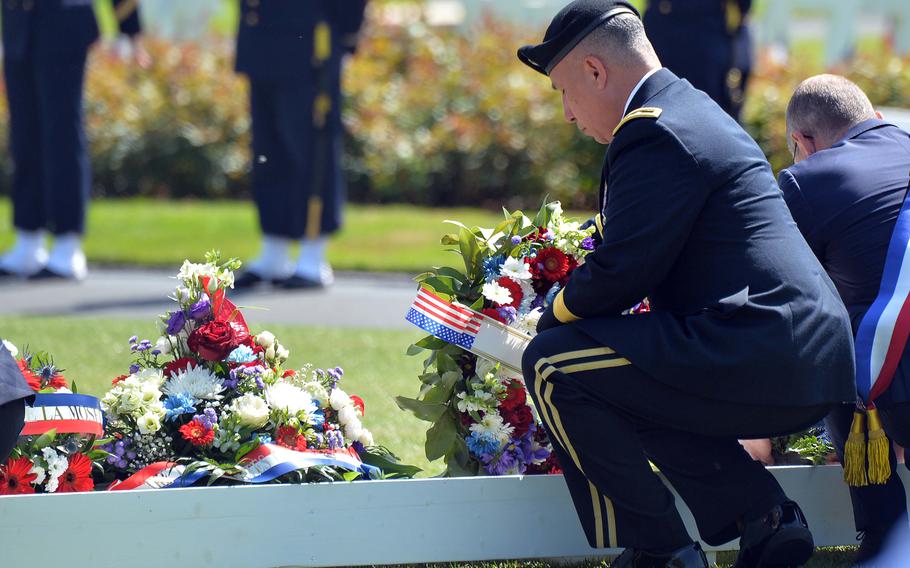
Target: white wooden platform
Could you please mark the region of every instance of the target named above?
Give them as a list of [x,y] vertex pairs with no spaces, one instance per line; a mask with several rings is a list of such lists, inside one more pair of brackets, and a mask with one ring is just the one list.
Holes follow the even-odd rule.
[[[530,558],[595,556],[595,551],[588,547],[561,476],[435,479],[334,484],[174,489],[170,490],[0,497],[0,566],[22,568],[55,566],[131,568],[169,566],[260,568],[418,563]],[[771,468],[789,495],[801,503],[819,546],[856,543],[847,488],[843,484],[839,466]],[[697,535],[687,509],[683,513],[693,535]],[[910,476],[900,467],[906,486],[910,486]]]

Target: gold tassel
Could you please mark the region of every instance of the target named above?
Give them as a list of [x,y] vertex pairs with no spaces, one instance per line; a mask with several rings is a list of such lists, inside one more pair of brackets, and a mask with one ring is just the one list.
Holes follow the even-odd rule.
[[862,412],[856,411],[854,415],[850,433],[845,445],[844,456],[844,479],[849,486],[856,487],[863,487],[869,485],[866,473],[866,439],[865,416]]
[[869,421],[868,450],[868,478],[870,483],[880,485],[886,483],[891,475],[891,468],[889,458],[890,442],[883,428],[876,408],[873,407],[868,410]]

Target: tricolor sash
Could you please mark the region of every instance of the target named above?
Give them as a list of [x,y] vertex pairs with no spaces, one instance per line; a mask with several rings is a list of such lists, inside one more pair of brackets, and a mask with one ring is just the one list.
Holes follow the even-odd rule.
[[25,413],[25,425],[21,432],[21,436],[40,435],[53,429],[59,434],[86,434],[98,436],[103,435],[103,416],[99,400],[92,396],[69,393],[38,393],[32,406],[26,406]]
[[457,303],[444,300],[426,288],[421,287],[406,316],[406,320],[437,338],[460,347],[479,356],[498,362],[515,373],[521,374],[521,357],[531,339],[528,335],[491,318]]

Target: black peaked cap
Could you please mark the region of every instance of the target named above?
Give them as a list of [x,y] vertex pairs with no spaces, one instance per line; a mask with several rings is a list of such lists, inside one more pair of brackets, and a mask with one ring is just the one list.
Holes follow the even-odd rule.
[[595,29],[611,18],[620,14],[633,14],[640,18],[639,12],[629,2],[610,0],[575,0],[566,6],[554,17],[546,31],[543,41],[539,44],[521,47],[518,51],[518,59],[536,71],[548,76],[550,71],[583,39]]

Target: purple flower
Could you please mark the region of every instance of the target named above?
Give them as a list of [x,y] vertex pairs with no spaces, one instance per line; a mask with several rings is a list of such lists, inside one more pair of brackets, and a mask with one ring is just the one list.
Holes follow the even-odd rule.
[[200,300],[191,305],[189,309],[189,317],[194,320],[199,321],[204,319],[210,315],[211,311],[211,303],[208,296],[203,296]]
[[584,250],[592,250],[596,247],[594,245],[594,240],[591,236],[584,238],[581,244],[581,248]]
[[131,366],[130,364],[129,370],[130,374],[134,374],[139,372],[140,368],[140,366],[136,364],[132,364]]
[[505,321],[507,325],[513,323],[517,316],[517,312],[515,308],[511,306],[501,307],[496,309],[499,314]]
[[516,235],[511,237],[511,242],[513,245],[517,245],[521,243],[522,240],[521,237],[520,237]]
[[155,356],[162,354],[160,353],[162,352],[158,349],[155,349],[151,351],[151,354]]
[[206,408],[202,414],[198,414],[193,417],[193,420],[199,423],[207,429],[212,429],[218,420],[217,415],[214,410],[210,408]]
[[186,317],[183,311],[176,311],[171,313],[168,319],[166,332],[170,335],[175,335],[182,331],[186,323]]
[[129,340],[129,344],[133,344],[137,342],[138,340],[138,336],[134,335]]

